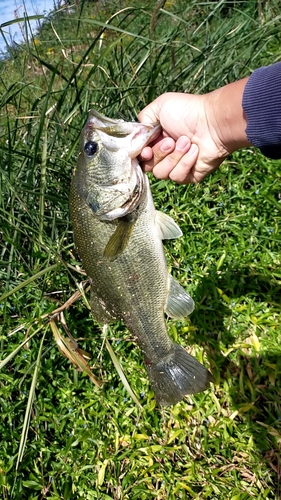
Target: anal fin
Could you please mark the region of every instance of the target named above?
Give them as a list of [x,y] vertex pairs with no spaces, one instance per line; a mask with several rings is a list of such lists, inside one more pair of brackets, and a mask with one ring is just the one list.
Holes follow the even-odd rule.
[[183,318],[191,314],[194,309],[195,305],[193,300],[189,294],[184,289],[170,274],[168,286],[169,288],[169,292],[165,308],[167,315],[175,319]]

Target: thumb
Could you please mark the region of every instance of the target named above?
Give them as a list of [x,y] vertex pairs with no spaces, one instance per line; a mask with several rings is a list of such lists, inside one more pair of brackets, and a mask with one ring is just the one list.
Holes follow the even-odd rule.
[[147,106],[139,113],[138,118],[140,122],[145,123],[154,123],[159,121],[160,113],[160,111],[159,98],[155,100]]

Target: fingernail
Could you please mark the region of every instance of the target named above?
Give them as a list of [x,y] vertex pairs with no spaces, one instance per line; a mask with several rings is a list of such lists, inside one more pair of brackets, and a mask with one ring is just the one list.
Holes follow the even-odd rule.
[[171,145],[170,140],[168,141],[163,140],[162,144],[161,142],[160,150],[163,152],[168,152],[172,150],[174,148]]
[[190,140],[189,138],[185,136],[181,136],[177,141],[176,146],[176,150],[181,151],[185,150],[190,144]]
[[189,151],[188,152],[189,155],[194,155],[192,154],[198,153],[198,147],[197,145],[193,143],[191,146]]

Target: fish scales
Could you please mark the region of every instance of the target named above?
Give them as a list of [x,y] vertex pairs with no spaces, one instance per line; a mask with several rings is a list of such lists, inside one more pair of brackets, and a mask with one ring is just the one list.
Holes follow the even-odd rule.
[[[152,203],[144,207],[145,202],[141,203],[140,210],[141,214],[137,221],[127,246],[123,253],[114,260],[110,261],[102,256],[105,245],[114,232],[115,224],[102,222],[93,217],[91,209],[73,192],[72,197],[75,201],[72,208],[72,217],[73,225],[78,228],[76,234],[77,248],[87,274],[92,280],[94,288],[93,296],[99,297],[101,302],[106,304],[107,310],[112,317],[123,321],[142,347],[146,360],[157,361],[159,357],[168,353],[172,343],[169,337],[165,336],[165,342],[157,343],[155,341],[160,331],[166,330],[163,312],[168,291],[167,277],[168,273],[162,243],[156,232],[157,228],[150,225]],[[98,240],[89,238],[89,234],[103,234]],[[83,210],[76,210],[77,203],[80,207],[83,202]],[[94,313],[97,320],[101,322],[103,318]],[[149,265],[144,264],[149,257]],[[96,304],[92,304],[93,310]],[[153,275],[150,268],[154,270]]]
[[[162,242],[163,237],[173,238],[181,235],[179,228],[166,214],[160,214],[155,209],[147,176],[143,174],[135,158],[144,145],[150,141],[156,127],[112,120],[109,141],[104,131],[109,119],[93,111],[81,135],[81,150],[71,186],[70,201],[71,220],[73,225],[75,242],[86,272],[91,281],[91,307],[93,315],[100,324],[116,320],[122,320],[136,340],[143,353],[146,367],[158,403],[165,405],[175,404],[187,394],[205,390],[213,379],[209,371],[180,346],[172,341],[167,333],[164,311],[173,317],[183,317],[193,310],[193,301],[187,293],[168,273]],[[122,134],[123,123],[126,128],[126,134]],[[112,219],[112,214],[119,214]],[[112,189],[112,197],[108,196]]]

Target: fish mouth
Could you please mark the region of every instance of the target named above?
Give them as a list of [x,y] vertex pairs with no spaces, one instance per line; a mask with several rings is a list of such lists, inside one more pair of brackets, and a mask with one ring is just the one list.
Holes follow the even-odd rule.
[[131,160],[131,173],[129,182],[115,180],[115,182],[99,187],[112,194],[111,202],[113,197],[120,198],[121,203],[119,207],[110,208],[103,205],[102,213],[96,213],[100,219],[109,221],[126,216],[132,212],[137,208],[144,196],[145,192],[144,174],[137,160],[137,157],[143,148],[158,136],[162,128],[159,123],[148,124],[136,122],[126,122],[121,119],[112,119],[102,115],[94,109],[90,109],[89,118],[86,127],[96,131],[103,145],[108,151],[116,152],[121,149],[126,150],[128,155]]
[[126,147],[129,155],[132,159],[136,158],[144,147],[153,140],[160,134],[161,128],[160,123],[152,123],[126,122],[121,119],[113,119],[106,117],[98,112],[94,109],[90,109],[87,125],[88,127],[96,130],[100,137],[105,147],[113,151]]

